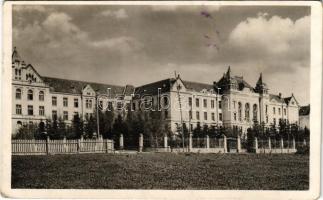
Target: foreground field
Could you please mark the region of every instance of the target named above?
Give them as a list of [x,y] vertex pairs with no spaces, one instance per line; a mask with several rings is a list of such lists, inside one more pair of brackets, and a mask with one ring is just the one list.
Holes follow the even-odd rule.
[[66,155],[42,156],[13,156],[12,161],[12,188],[50,188],[57,189],[61,188],[124,189],[216,189],[236,189],[291,190],[303,190],[308,189],[309,181],[309,157],[302,155],[285,155],[281,154],[277,155],[235,154],[181,154],[146,153],[130,155],[110,154]]

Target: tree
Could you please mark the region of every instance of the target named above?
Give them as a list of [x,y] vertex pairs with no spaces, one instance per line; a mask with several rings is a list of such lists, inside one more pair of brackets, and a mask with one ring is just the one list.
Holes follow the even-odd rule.
[[202,135],[202,129],[200,123],[197,123],[197,125],[193,130],[193,137],[196,138],[203,136]]
[[100,133],[103,137],[104,138],[112,138],[112,132],[114,117],[114,112],[111,107],[110,110],[106,110],[105,112],[99,112],[99,121],[100,127],[99,125]]
[[85,138],[93,138],[94,134],[97,130],[97,127],[96,120],[91,114],[90,117],[86,119],[84,127],[84,130]]
[[80,117],[79,115],[74,115],[72,122],[72,131],[73,129],[71,136],[70,134],[69,138],[74,138],[74,139],[78,138],[82,138],[81,137],[83,134],[84,127],[82,126],[84,125],[83,121]]

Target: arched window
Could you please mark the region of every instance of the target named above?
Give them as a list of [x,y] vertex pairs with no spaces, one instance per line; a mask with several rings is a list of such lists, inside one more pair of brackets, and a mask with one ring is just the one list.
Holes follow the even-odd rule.
[[238,120],[241,121],[242,121],[242,105],[240,101],[238,104]]
[[21,89],[17,88],[19,89],[16,89],[16,99],[21,99]]
[[33,91],[32,90],[28,90],[27,97],[28,100],[33,100]]
[[249,103],[246,103],[245,106],[245,117],[246,121],[248,121],[249,123],[250,119],[250,107]]
[[255,103],[253,106],[253,121],[257,121],[258,117],[257,116],[257,111],[258,113],[257,109],[258,111],[257,106]]
[[44,101],[44,91],[40,91],[39,94],[39,101]]

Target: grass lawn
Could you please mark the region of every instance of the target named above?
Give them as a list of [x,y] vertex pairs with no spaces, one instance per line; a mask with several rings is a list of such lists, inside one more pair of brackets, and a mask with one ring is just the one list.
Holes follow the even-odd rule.
[[65,188],[82,189],[171,189],[242,189],[273,190],[307,190],[309,186],[309,156],[303,155],[296,155],[278,154],[274,155],[264,154],[180,154],[155,153],[132,154],[131,155],[119,154],[85,154],[41,156],[12,156],[12,188],[44,188],[61,189]]

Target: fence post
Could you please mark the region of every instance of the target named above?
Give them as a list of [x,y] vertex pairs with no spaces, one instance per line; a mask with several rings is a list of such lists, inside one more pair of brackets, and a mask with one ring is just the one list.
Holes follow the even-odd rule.
[[119,143],[119,148],[123,150],[124,148],[124,141],[123,134],[120,134]]
[[139,152],[142,152],[143,150],[143,135],[141,132],[139,139]]
[[32,151],[33,153],[37,153],[36,147],[36,143],[35,139],[32,139],[33,147]]
[[[109,140],[107,138],[105,143],[106,145],[106,153],[109,153],[109,147],[108,142]],[[103,139],[103,141],[104,141],[104,140]]]
[[227,153],[227,138],[224,134],[223,139],[223,143],[224,153]]
[[282,137],[280,140],[281,153],[283,153],[284,144],[283,139]]
[[164,147],[167,152],[168,145],[168,141],[167,138],[168,140],[166,133],[164,136]]
[[49,136],[47,136],[46,143],[46,154],[49,155],[49,146],[50,140]]
[[241,139],[239,135],[237,137],[237,153],[241,153]]
[[63,144],[64,152],[67,152],[67,147],[66,140],[66,136],[64,136],[63,140]]
[[306,146],[306,139],[303,140],[303,145]]
[[293,137],[292,143],[292,147],[295,151],[296,148],[296,145],[295,138]]
[[193,151],[192,150],[192,135],[190,132],[189,137],[189,152]]
[[84,139],[83,135],[81,135],[80,144],[80,152],[82,150],[83,146]]
[[258,149],[258,140],[256,136],[254,139],[254,145],[255,153],[257,153]]
[[210,147],[210,139],[208,135],[206,135],[206,148],[209,149]]
[[81,144],[79,143],[81,143],[79,138],[78,140],[77,138],[77,152],[80,153],[80,148]]
[[271,138],[269,136],[268,141],[268,147],[271,152]]

